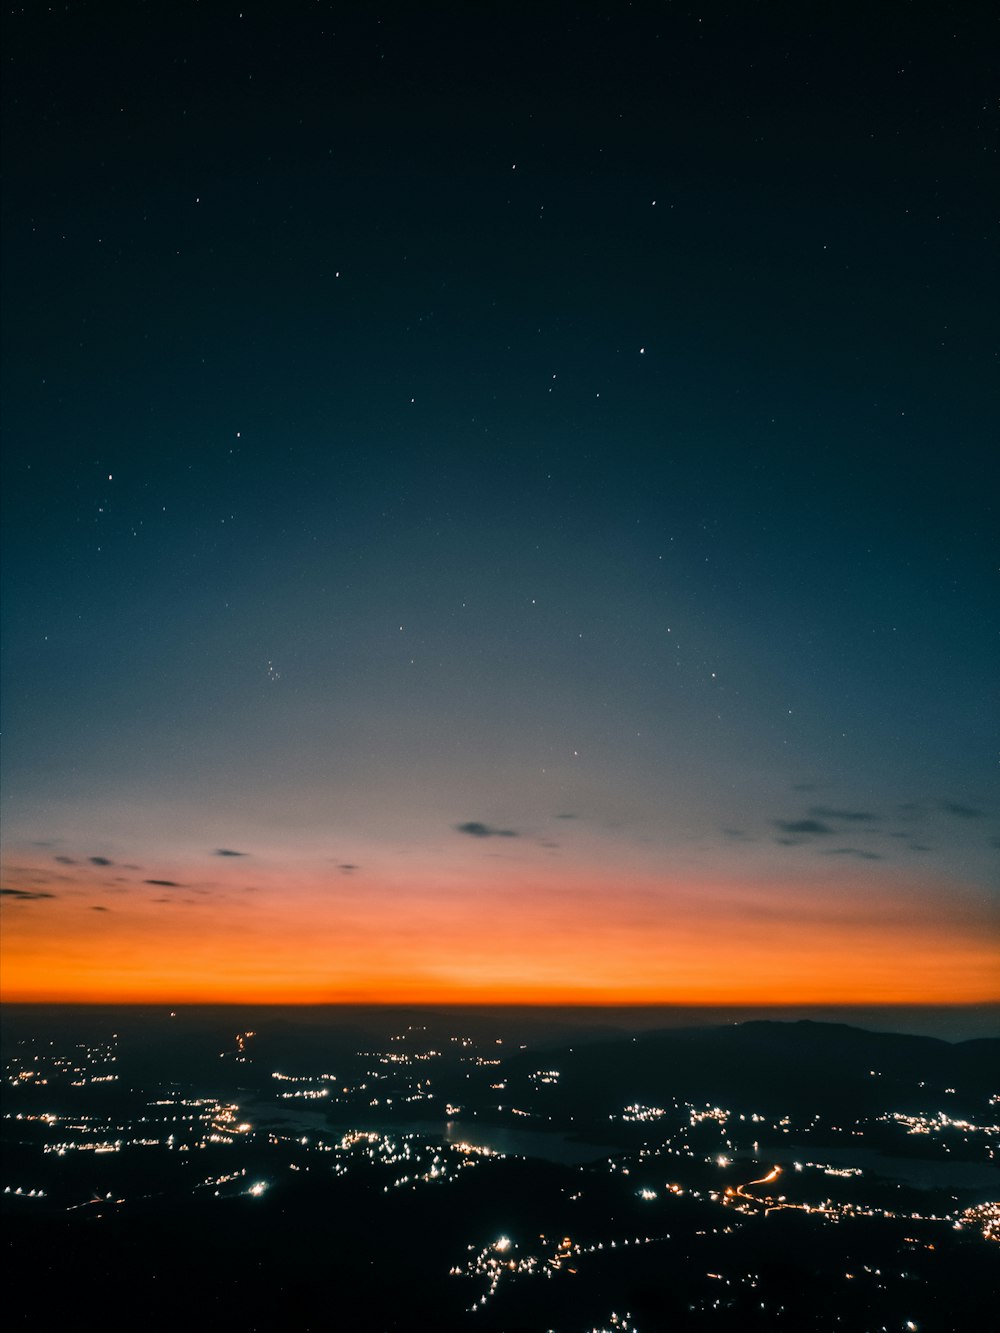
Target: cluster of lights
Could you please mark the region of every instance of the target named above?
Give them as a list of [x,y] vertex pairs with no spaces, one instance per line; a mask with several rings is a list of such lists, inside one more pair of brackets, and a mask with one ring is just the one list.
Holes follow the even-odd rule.
[[[439,1144],[413,1134],[393,1135],[371,1130],[353,1130],[343,1135],[334,1151],[344,1155],[359,1156],[376,1166],[395,1168],[404,1167],[403,1172],[384,1186],[382,1191],[439,1183],[452,1179],[457,1172],[474,1165],[482,1158],[504,1156],[491,1148],[466,1142]],[[319,1150],[330,1151],[322,1144],[318,1144]]]
[[440,1057],[441,1053],[435,1050],[424,1052],[403,1053],[397,1052],[386,1052],[378,1055],[379,1062],[385,1064],[393,1064],[408,1065],[415,1062],[425,1062]]
[[83,1087],[90,1083],[104,1083],[118,1081],[118,1075],[109,1067],[117,1062],[117,1033],[110,1041],[94,1044],[83,1042],[75,1044],[71,1056],[60,1053],[52,1040],[41,1050],[34,1041],[18,1041],[5,1068],[5,1081],[12,1087],[43,1086],[66,1079],[75,1087]]
[[54,1153],[59,1156],[64,1156],[67,1151],[92,1151],[96,1153],[108,1153],[119,1152],[123,1145],[123,1141],[119,1139],[114,1141],[100,1140],[92,1142],[83,1142],[69,1141],[43,1145],[43,1153],[47,1154]]
[[[717,1122],[721,1125],[725,1125],[730,1117],[730,1111],[717,1107],[707,1107],[703,1110],[695,1110],[692,1106],[689,1113],[691,1126],[710,1120]],[[787,1120],[781,1123],[788,1123]]]
[[589,1333],[639,1333],[636,1325],[632,1323],[632,1316],[630,1311],[621,1315],[613,1311],[610,1316],[608,1325],[602,1328],[594,1327]]
[[1000,1243],[1000,1202],[985,1202],[965,1209],[959,1214],[955,1226],[959,1229],[964,1226],[971,1226],[980,1229],[985,1239],[995,1242]]
[[[670,1240],[669,1235],[628,1237],[620,1240],[582,1244],[565,1235],[554,1244],[543,1234],[538,1237],[540,1244],[539,1253],[521,1254],[519,1245],[506,1235],[502,1235],[477,1252],[472,1244],[468,1248],[473,1255],[464,1266],[455,1265],[449,1270],[452,1276],[486,1279],[486,1289],[470,1308],[473,1312],[482,1307],[494,1296],[502,1280],[528,1276],[535,1277],[542,1275],[550,1279],[562,1269],[573,1276],[579,1271],[575,1265],[581,1257],[605,1251],[638,1247]],[[625,1329],[628,1325],[612,1323],[612,1328]]]
[[[638,1103],[634,1103],[625,1107],[620,1116],[621,1120],[628,1122],[648,1122],[658,1120],[665,1116],[667,1112],[664,1108],[656,1106],[649,1106]],[[608,1119],[616,1119],[612,1114]]]
[[[248,1048],[248,1044],[250,1040],[256,1036],[256,1032],[252,1030],[248,1030],[241,1033],[236,1033],[236,1063],[249,1063]],[[224,1058],[226,1052],[220,1053],[220,1058]]]
[[274,1080],[285,1082],[299,1083],[338,1082],[337,1075],[329,1073],[324,1073],[313,1075],[305,1075],[297,1076],[289,1075],[279,1072],[272,1072],[271,1077]]
[[[217,1187],[245,1177],[247,1172],[245,1167],[237,1171],[221,1174],[217,1176],[207,1178],[200,1183],[196,1188],[202,1188]],[[218,1188],[215,1188],[215,1194],[219,1194]]]
[[932,1114],[927,1113],[911,1114],[892,1112],[879,1117],[880,1121],[894,1123],[904,1126],[909,1134],[928,1134],[954,1129],[965,1133],[979,1133],[994,1136],[1000,1135],[1000,1124],[979,1125],[964,1119],[954,1118],[941,1111]]

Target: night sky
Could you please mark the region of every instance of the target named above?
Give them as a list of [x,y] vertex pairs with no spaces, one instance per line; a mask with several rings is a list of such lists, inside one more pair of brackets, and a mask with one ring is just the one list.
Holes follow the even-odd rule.
[[995,47],[986,6],[858,5],[134,3],[27,6],[4,17],[3,359],[3,994],[8,1000],[426,1000],[764,1003],[983,1001],[1000,991],[997,778]]

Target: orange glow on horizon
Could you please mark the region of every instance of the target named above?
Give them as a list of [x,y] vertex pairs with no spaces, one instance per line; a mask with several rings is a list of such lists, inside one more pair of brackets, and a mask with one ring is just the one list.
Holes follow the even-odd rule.
[[459,887],[410,872],[406,891],[393,881],[320,880],[313,873],[250,893],[217,887],[211,892],[128,891],[95,911],[92,889],[61,890],[53,901],[5,900],[0,998],[9,1003],[419,1003],[595,1005],[838,1005],[973,1004],[997,1000],[1000,951],[979,899],[951,892],[943,908],[940,886],[880,885],[877,894],[863,878],[840,878],[810,888],[706,882],[666,884],[647,877],[608,890],[605,880],[549,875],[515,885],[500,872]]

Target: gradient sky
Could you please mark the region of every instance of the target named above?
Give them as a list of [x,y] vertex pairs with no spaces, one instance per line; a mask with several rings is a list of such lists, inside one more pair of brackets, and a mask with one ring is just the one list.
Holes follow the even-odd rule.
[[977,1002],[1000,994],[997,757],[996,256],[991,209],[997,147],[986,15],[900,6],[446,5],[203,4],[179,2],[10,13],[4,22],[3,996],[9,1000],[525,1000],[686,1003]]

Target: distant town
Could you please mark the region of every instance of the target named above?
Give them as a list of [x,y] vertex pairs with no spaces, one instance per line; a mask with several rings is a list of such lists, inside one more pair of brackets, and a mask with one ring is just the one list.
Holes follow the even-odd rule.
[[[222,1017],[123,1012],[119,1026],[103,1032],[96,1017],[47,1018],[29,1032],[27,1015],[5,1014],[2,1197],[16,1273],[72,1282],[96,1262],[113,1290],[162,1299],[148,1327],[164,1326],[183,1310],[165,1278],[180,1263],[212,1304],[214,1326],[240,1326],[250,1309],[270,1328],[294,1289],[298,1327],[320,1327],[324,1273],[358,1312],[348,1327],[558,1330],[573,1333],[732,1328],[959,1330],[989,1296],[1000,1238],[1000,1094],[995,1041],[951,1043],[814,1023],[758,1023],[683,1032],[576,1034],[567,1045],[482,1012],[463,1027],[458,1017],[433,1012],[367,1032],[345,1021],[275,1022],[221,1031]],[[170,1252],[157,1248],[163,1226],[171,1230]]]

